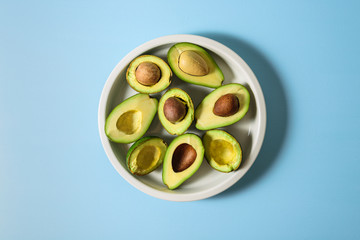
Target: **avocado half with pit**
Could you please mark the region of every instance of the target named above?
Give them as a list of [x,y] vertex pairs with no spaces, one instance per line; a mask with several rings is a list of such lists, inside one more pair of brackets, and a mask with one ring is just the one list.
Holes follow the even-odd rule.
[[180,135],[184,133],[188,129],[192,122],[194,118],[194,108],[192,100],[186,92],[181,89],[177,88],[172,88],[167,91],[161,98],[159,102],[158,109],[158,113],[159,119],[164,128],[172,135]]
[[202,163],[204,155],[204,148],[201,139],[197,135],[193,134],[185,134],[175,138],[170,144],[167,149],[164,159],[163,164],[163,170],[162,175],[163,183],[170,189],[175,189],[181,185],[185,181],[191,177],[199,168]]
[[156,114],[158,105],[158,100],[149,96],[148,94],[143,94],[139,93],[125,100],[113,109],[107,118],[105,124],[105,132],[107,136],[111,141],[119,143],[129,143],[134,142],[143,136],[149,127],[153,119]]
[[164,90],[170,85],[172,76],[172,72],[170,68],[166,62],[160,58],[156,56],[150,55],[143,55],[134,59],[130,64],[127,70],[126,77],[128,84],[135,90],[141,93],[156,93]]
[[205,133],[203,137],[203,142],[205,150],[205,157],[210,166],[216,170],[223,172],[230,172],[238,169],[241,163],[242,159],[242,150],[240,145],[238,141],[230,134],[226,132],[221,130],[216,129],[214,130],[210,130]]
[[221,70],[211,55],[203,48],[197,45],[191,43],[184,42],[173,45],[169,50],[167,56],[169,65],[177,77],[186,82],[198,85],[214,88],[220,87],[224,79],[224,76]]
[[250,102],[250,96],[249,92],[243,85],[235,83],[224,85],[216,89],[207,95],[199,105],[195,112],[196,128],[200,130],[207,130],[227,126],[233,124],[243,118],[248,111]]
[[151,172],[157,168],[163,161],[167,147],[167,143],[162,139],[158,137],[151,136],[149,137],[145,137],[140,139],[133,144],[128,151],[126,158],[127,167],[131,173],[137,175],[142,176],[147,174]]

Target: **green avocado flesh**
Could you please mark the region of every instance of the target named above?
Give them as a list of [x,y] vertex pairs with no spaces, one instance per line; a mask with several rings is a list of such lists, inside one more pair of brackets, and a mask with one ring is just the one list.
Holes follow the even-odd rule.
[[[172,46],[169,50],[167,56],[169,65],[177,77],[186,82],[198,85],[214,88],[220,87],[224,79],[223,73],[216,63],[212,57],[206,50],[199,46],[191,43],[182,42],[184,43],[178,43]],[[179,61],[181,54],[186,51],[190,51],[195,52],[197,56],[200,56],[204,62],[205,61],[208,68],[208,73],[202,76],[198,76],[187,73],[182,70],[179,65]],[[194,61],[195,64],[198,61]]]
[[[193,175],[199,168],[203,160],[204,154],[204,147],[201,140],[197,135],[193,134],[185,134],[175,138],[170,144],[167,149],[164,159],[163,164],[163,170],[162,175],[163,183],[170,189],[175,189],[181,185],[185,181]],[[180,165],[188,165],[185,169],[181,170],[175,169]],[[190,165],[185,163],[189,163],[189,161],[192,162]],[[189,148],[193,151],[188,151]]]
[[107,118],[105,124],[105,132],[107,136],[111,141],[119,143],[129,143],[134,142],[143,136],[149,127],[153,119],[156,114],[158,105],[158,101],[156,98],[152,98],[147,94],[143,94],[139,93],[127,99],[114,108]]
[[[160,58],[156,56],[150,55],[143,55],[134,59],[130,64],[127,70],[126,77],[128,84],[136,91],[143,93],[156,93],[164,90],[170,85],[172,76],[172,72],[170,68],[166,62]],[[157,83],[153,85],[147,86],[140,83],[136,78],[136,70],[141,63],[146,62],[154,63],[160,70],[160,78]]]
[[[249,108],[250,100],[250,95],[247,89],[243,85],[235,83],[224,85],[216,89],[207,95],[199,105],[195,112],[196,128],[200,130],[207,130],[227,126],[233,124],[243,118],[247,112]],[[238,111],[234,114],[226,117],[218,116],[213,113],[213,109],[215,104],[218,99],[227,94],[232,94],[236,96],[239,103],[239,107]]]
[[215,129],[216,130],[210,130],[205,133],[203,137],[203,142],[205,150],[205,157],[210,166],[215,169],[222,172],[230,172],[238,169],[241,163],[242,159],[242,150],[240,145],[234,137],[228,133],[224,131]]
[[[161,98],[159,102],[158,109],[158,113],[159,119],[164,128],[171,134],[174,135],[180,135],[184,133],[189,127],[194,119],[194,108],[192,100],[188,94],[184,91],[178,88],[172,88],[167,91]],[[171,97],[174,97],[179,99],[185,104],[187,111],[185,116],[184,116],[182,120],[174,123],[170,122],[165,116],[164,111],[164,107],[166,100]]]
[[131,146],[127,154],[126,160],[127,166],[131,173],[142,176],[147,174],[151,172],[157,168],[163,161],[167,147],[167,144],[161,138],[157,137],[149,136],[151,137],[145,137],[140,139]]

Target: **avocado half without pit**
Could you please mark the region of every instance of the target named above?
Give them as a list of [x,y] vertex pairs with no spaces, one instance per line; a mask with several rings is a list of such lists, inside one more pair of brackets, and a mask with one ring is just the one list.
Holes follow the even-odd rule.
[[192,122],[194,118],[194,108],[192,100],[188,94],[184,91],[180,89],[176,88],[172,88],[167,91],[161,98],[159,102],[158,109],[158,113],[159,119],[164,128],[172,135],[180,135],[184,133],[188,129]]
[[214,88],[220,87],[224,79],[223,73],[216,63],[212,57],[206,50],[199,46],[191,43],[182,42],[174,45],[169,49],[167,56],[169,65],[177,77],[186,82],[198,85]]
[[172,76],[172,72],[170,68],[167,63],[160,58],[156,56],[150,55],[143,55],[134,59],[130,64],[127,70],[126,77],[128,84],[135,90],[141,93],[156,93],[164,90],[170,85]]
[[163,183],[170,189],[175,189],[181,185],[185,181],[193,175],[199,168],[203,160],[204,154],[204,147],[201,140],[197,135],[193,134],[185,134],[175,138],[170,144],[167,149],[164,159],[163,164],[163,170],[162,175]]
[[224,131],[215,129],[216,130],[210,130],[205,133],[203,137],[203,143],[205,150],[205,157],[210,166],[216,170],[223,172],[230,172],[238,169],[241,163],[242,159],[242,150],[240,145],[236,139],[230,134]]
[[129,143],[134,142],[143,136],[149,127],[153,119],[156,114],[158,106],[158,101],[156,98],[152,98],[147,94],[143,94],[139,93],[125,100],[113,109],[107,118],[105,124],[105,132],[107,136],[111,141],[119,143]]
[[224,85],[216,89],[207,95],[199,105],[195,112],[196,128],[200,130],[207,130],[227,126],[233,124],[243,118],[248,111],[250,102],[250,96],[249,92],[243,85],[235,83]]
[[145,137],[140,139],[133,144],[130,148],[127,154],[126,159],[127,166],[130,172],[133,174],[141,176],[145,175],[151,172],[157,168],[163,161],[167,147],[166,142],[162,139],[158,137],[151,136],[149,137]]

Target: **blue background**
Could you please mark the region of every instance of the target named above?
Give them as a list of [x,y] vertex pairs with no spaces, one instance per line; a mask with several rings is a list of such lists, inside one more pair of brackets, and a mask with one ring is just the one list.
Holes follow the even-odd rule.
[[[139,1],[53,1],[0,1],[0,239],[260,239],[359,239],[360,207],[360,108],[359,104],[360,6],[358,1],[195,1]],[[223,193],[205,200],[183,203],[160,200],[142,193],[123,180],[110,163],[101,145],[97,125],[97,112],[100,95],[106,79],[119,60],[134,48],[151,39],[166,35],[179,33],[196,34],[212,38],[232,48],[247,62],[256,74],[263,89],[267,104],[268,122],[264,144],[257,160],[249,172],[235,185]]]

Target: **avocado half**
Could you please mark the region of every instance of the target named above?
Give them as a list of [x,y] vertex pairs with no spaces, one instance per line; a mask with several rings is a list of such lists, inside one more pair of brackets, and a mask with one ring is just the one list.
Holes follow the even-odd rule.
[[[250,96],[249,92],[243,85],[235,83],[224,85],[216,89],[207,95],[199,105],[196,110],[195,113],[196,128],[200,130],[207,130],[227,126],[233,124],[243,118],[248,111],[250,102]],[[217,101],[223,96],[229,94],[230,94],[236,97],[239,105],[237,112],[229,116],[219,116],[214,114],[214,107]]]
[[214,130],[210,130],[205,133],[203,137],[203,142],[205,150],[205,157],[210,166],[216,170],[223,172],[230,172],[238,169],[241,163],[242,159],[242,150],[240,145],[236,139],[230,134],[226,132],[221,130],[216,129]]
[[206,50],[199,46],[191,43],[184,42],[173,45],[169,50],[167,56],[168,62],[171,68],[177,77],[183,81],[198,85],[214,88],[220,87],[224,79],[224,75],[212,57]]
[[105,124],[105,132],[107,136],[111,141],[119,143],[129,143],[134,142],[143,136],[149,127],[153,119],[156,114],[158,105],[158,101],[156,98],[152,98],[147,94],[143,94],[139,93],[125,100],[113,109],[107,118]]
[[175,189],[181,185],[185,181],[193,175],[199,168],[203,160],[204,154],[204,147],[201,140],[197,135],[193,134],[185,134],[175,138],[170,144],[167,149],[164,159],[163,164],[163,170],[162,175],[163,183],[170,189]]
[[[167,91],[161,98],[159,102],[158,109],[158,113],[159,119],[164,128],[172,135],[180,135],[184,133],[189,127],[194,119],[194,106],[191,98],[186,92],[181,89],[177,88],[172,88]],[[186,112],[183,118],[177,122],[173,122],[169,121],[165,115],[164,109],[166,101],[170,98],[175,98],[184,104]]]
[[[126,79],[129,85],[136,91],[143,93],[156,93],[164,90],[170,85],[172,77],[172,72],[170,68],[166,62],[160,58],[156,56],[152,55],[143,55],[134,59],[130,64],[127,70]],[[159,72],[159,79],[153,84],[149,85],[145,85],[139,82],[136,76],[136,71],[141,63],[151,63],[155,64],[155,68],[157,65]],[[151,73],[149,70],[147,74]]]
[[167,143],[162,139],[158,137],[151,136],[149,137],[145,137],[140,139],[133,144],[128,151],[126,158],[127,167],[132,174],[143,176],[149,173],[156,169],[163,161],[167,147]]

